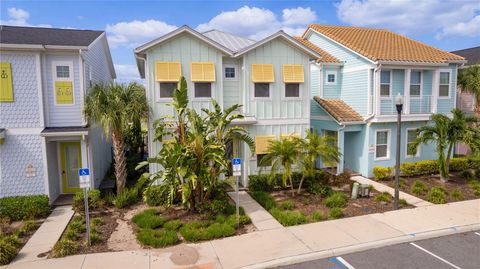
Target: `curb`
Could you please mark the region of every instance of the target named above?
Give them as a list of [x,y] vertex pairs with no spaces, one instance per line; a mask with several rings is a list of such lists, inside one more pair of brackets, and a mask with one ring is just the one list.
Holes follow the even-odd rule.
[[476,224],[473,224],[428,231],[416,234],[412,234],[391,238],[369,242],[332,249],[324,250],[302,254],[294,256],[286,257],[268,261],[252,265],[241,267],[243,269],[270,268],[280,266],[285,266],[329,257],[342,255],[389,246],[404,243],[411,242],[443,236],[475,231],[480,229],[480,223]]

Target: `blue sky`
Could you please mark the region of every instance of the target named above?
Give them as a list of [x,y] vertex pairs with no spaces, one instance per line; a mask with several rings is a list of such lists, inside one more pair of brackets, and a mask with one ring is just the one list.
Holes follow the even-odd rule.
[[386,28],[439,48],[449,51],[476,46],[480,46],[480,1],[476,0],[351,0],[317,1],[173,1],[15,1],[2,0],[0,4],[0,19],[2,24],[85,29],[106,30],[119,81],[127,81],[138,78],[132,51],[134,47],[160,36],[182,25],[186,24],[200,31],[215,28],[255,39],[259,39],[281,29],[293,35],[301,34],[309,23],[314,23],[382,28]]

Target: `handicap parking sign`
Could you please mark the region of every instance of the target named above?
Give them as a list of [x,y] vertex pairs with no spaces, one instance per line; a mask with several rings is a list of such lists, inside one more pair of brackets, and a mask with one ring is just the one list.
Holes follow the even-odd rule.
[[80,188],[90,188],[90,173],[89,168],[80,168],[78,174],[79,172],[79,184]]
[[80,168],[79,171],[79,176],[86,176],[90,175],[89,168]]

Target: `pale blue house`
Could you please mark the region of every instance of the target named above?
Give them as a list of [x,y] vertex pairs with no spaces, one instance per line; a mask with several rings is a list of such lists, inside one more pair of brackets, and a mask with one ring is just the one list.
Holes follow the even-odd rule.
[[395,96],[400,95],[404,98],[403,120],[401,142],[401,162],[410,162],[437,158],[433,145],[421,145],[417,151],[407,150],[407,145],[416,138],[416,129],[428,123],[433,113],[449,114],[456,104],[456,81],[458,65],[465,63],[464,58],[432,47],[386,30],[339,26],[311,25],[300,39],[306,46],[316,49],[322,55],[315,64],[311,65],[312,86],[311,127],[322,134],[336,137],[343,156],[338,164],[318,163],[324,167],[333,166],[340,172],[347,170],[360,173],[365,176],[372,176],[372,169],[376,166],[395,166],[396,117]]
[[0,26],[0,62],[1,66],[0,103],[0,197],[23,195],[47,194],[52,202],[61,194],[79,191],[78,167],[87,167],[91,169],[91,185],[98,187],[110,165],[111,159],[111,143],[103,136],[103,130],[87,122],[82,113],[84,100],[92,85],[96,83],[108,83],[116,77],[105,33],[100,31],[5,26]]

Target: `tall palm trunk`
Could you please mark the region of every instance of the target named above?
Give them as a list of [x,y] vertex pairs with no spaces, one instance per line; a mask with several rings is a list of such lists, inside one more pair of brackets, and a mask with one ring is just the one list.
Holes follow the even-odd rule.
[[117,194],[122,192],[125,186],[127,177],[126,165],[126,161],[124,153],[125,151],[125,145],[124,141],[123,136],[117,129],[112,132],[112,139],[114,155],[115,165],[115,171],[117,190]]

